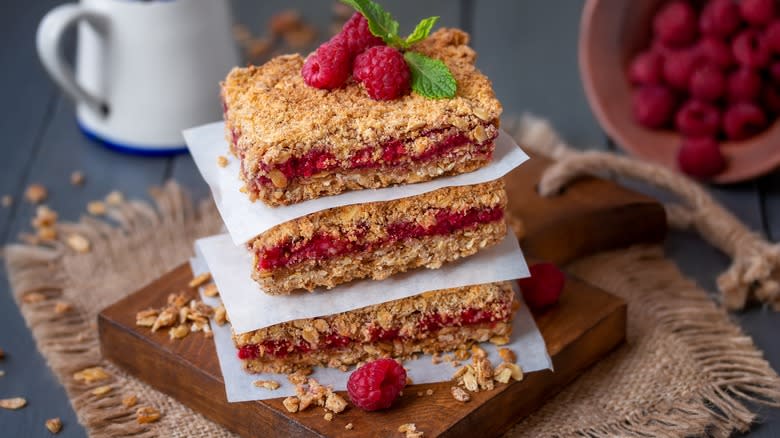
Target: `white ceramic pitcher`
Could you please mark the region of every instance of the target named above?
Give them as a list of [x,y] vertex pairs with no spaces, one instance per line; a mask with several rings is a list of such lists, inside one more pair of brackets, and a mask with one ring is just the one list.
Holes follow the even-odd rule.
[[[52,78],[77,104],[77,121],[84,133],[116,149],[153,155],[173,153],[184,149],[181,130],[218,119],[221,115],[218,83],[240,59],[231,34],[231,16],[228,0],[169,0],[147,1],[119,0],[83,0],[77,4],[64,4],[50,11],[40,23],[37,34],[37,49],[41,61]],[[75,74],[65,61],[60,47],[63,34],[69,27],[78,24]]]

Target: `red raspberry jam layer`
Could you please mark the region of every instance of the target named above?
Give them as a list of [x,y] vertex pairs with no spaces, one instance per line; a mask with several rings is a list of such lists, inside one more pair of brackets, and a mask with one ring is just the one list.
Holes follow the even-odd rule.
[[[477,308],[468,308],[456,315],[448,314],[432,313],[421,318],[417,324],[416,336],[405,336],[400,334],[400,328],[384,329],[375,325],[368,326],[368,337],[347,337],[332,332],[322,336],[316,350],[325,350],[342,348],[352,344],[366,344],[380,341],[391,342],[396,339],[404,340],[419,336],[419,334],[433,332],[446,327],[460,327],[488,323],[494,323],[507,320],[510,313],[510,303],[495,312]],[[257,344],[248,344],[238,349],[238,357],[242,360],[248,360],[257,359],[263,356],[275,358],[282,358],[292,354],[304,354],[314,350],[308,342],[302,339],[294,344],[287,340],[270,340]]]
[[[289,181],[304,178],[308,178],[318,173],[337,170],[344,171],[359,169],[385,169],[421,163],[470,150],[477,155],[491,155],[494,148],[494,140],[498,134],[498,130],[490,130],[493,134],[490,138],[477,145],[472,145],[471,141],[464,132],[455,132],[440,139],[420,154],[413,154],[408,151],[413,150],[413,140],[404,141],[398,140],[392,140],[376,146],[368,146],[357,151],[345,161],[341,161],[325,149],[315,149],[300,157],[293,157],[275,167],[284,174]],[[448,130],[441,129],[424,133],[420,137],[428,137],[437,136]],[[272,184],[271,179],[261,174],[256,181],[261,185],[267,185]],[[275,168],[261,164],[265,173],[269,172]],[[238,133],[233,132],[233,138],[234,144],[238,139]]]
[[434,224],[425,226],[412,221],[405,221],[388,224],[386,238],[373,241],[365,241],[359,238],[355,241],[340,237],[323,234],[315,234],[310,240],[303,244],[297,244],[290,240],[272,247],[259,250],[257,254],[259,270],[271,270],[291,266],[309,260],[321,260],[361,252],[369,252],[379,247],[401,241],[437,235],[446,235],[461,230],[470,228],[504,219],[504,209],[500,206],[486,208],[475,208],[459,212],[444,209],[436,211]]

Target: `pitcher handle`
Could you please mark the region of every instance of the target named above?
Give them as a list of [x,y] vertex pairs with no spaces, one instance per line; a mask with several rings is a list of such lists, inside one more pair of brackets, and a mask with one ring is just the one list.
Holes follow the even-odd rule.
[[78,102],[83,102],[94,111],[104,116],[108,115],[109,108],[106,102],[85,90],[76,80],[73,70],[66,62],[63,55],[61,46],[62,36],[67,29],[83,19],[100,32],[106,32],[108,25],[108,20],[106,16],[96,11],[88,9],[78,4],[63,4],[49,11],[41,21],[37,29],[36,42],[38,55],[43,65],[55,83],[69,96]]

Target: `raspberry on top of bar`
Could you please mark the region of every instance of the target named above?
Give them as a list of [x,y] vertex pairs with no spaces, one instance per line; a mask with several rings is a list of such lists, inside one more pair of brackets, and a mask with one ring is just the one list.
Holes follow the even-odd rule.
[[511,322],[519,304],[509,282],[499,282],[433,291],[414,296],[324,317],[291,321],[247,333],[232,335],[240,358],[247,371],[285,373],[315,366],[341,367],[380,357],[408,358],[417,353],[440,353],[466,347],[475,342],[493,341],[506,343],[511,333]]
[[306,86],[300,72],[305,59],[298,54],[280,56],[263,65],[233,69],[222,84],[227,137],[232,151],[241,161],[241,176],[247,193],[252,200],[259,199],[271,206],[285,205],[351,190],[385,187],[394,184],[420,182],[441,176],[473,171],[487,164],[491,159],[502,107],[495,97],[491,81],[474,67],[476,53],[467,45],[469,36],[460,30],[443,28],[413,46],[413,50],[444,62],[457,80],[457,94],[451,99],[431,99],[412,93],[387,101],[372,100],[352,78],[342,87],[330,91]]

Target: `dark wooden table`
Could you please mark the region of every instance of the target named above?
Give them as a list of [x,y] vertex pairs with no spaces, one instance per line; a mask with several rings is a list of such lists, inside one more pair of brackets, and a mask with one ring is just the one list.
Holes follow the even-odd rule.
[[[35,27],[46,11],[62,1],[30,0],[7,0],[0,2],[0,85],[6,106],[0,111],[0,131],[3,135],[0,163],[0,195],[11,194],[16,202],[10,208],[0,208],[0,241],[13,243],[21,231],[28,230],[34,208],[21,200],[24,189],[33,182],[45,183],[51,195],[47,203],[65,219],[75,220],[82,214],[88,201],[101,198],[115,188],[132,197],[148,198],[147,187],[175,178],[197,196],[207,196],[207,190],[188,155],[153,159],[117,154],[85,139],[76,128],[72,103],[52,85],[38,62],[34,47]],[[568,142],[590,148],[608,148],[605,138],[588,108],[578,76],[576,48],[581,1],[497,0],[397,0],[387,3],[403,25],[410,26],[414,19],[429,15],[441,15],[443,25],[458,26],[472,33],[473,45],[479,54],[479,66],[492,80],[508,115],[529,111],[550,118]],[[0,378],[0,397],[25,396],[30,404],[20,411],[0,410],[0,437],[50,437],[44,426],[45,419],[60,416],[65,426],[59,437],[84,437],[63,390],[44,362],[12,299],[5,272],[0,269],[0,345],[8,354],[0,366],[7,374]],[[756,231],[775,241],[780,235],[780,172],[747,183],[710,189],[714,195]],[[728,266],[730,260],[691,234],[672,233],[666,244],[668,254],[680,265],[681,269],[708,290],[715,290],[714,277]],[[331,15],[329,1],[234,0],[235,16],[259,34],[272,13],[289,7],[300,8],[306,18],[325,31]],[[777,341],[780,315],[764,308],[754,308],[733,317],[754,339],[776,369],[780,367],[780,345]],[[764,409],[765,424],[755,427],[752,436],[763,437],[780,436],[780,410]],[[73,170],[82,170],[88,179],[84,187],[72,187],[68,181]]]

